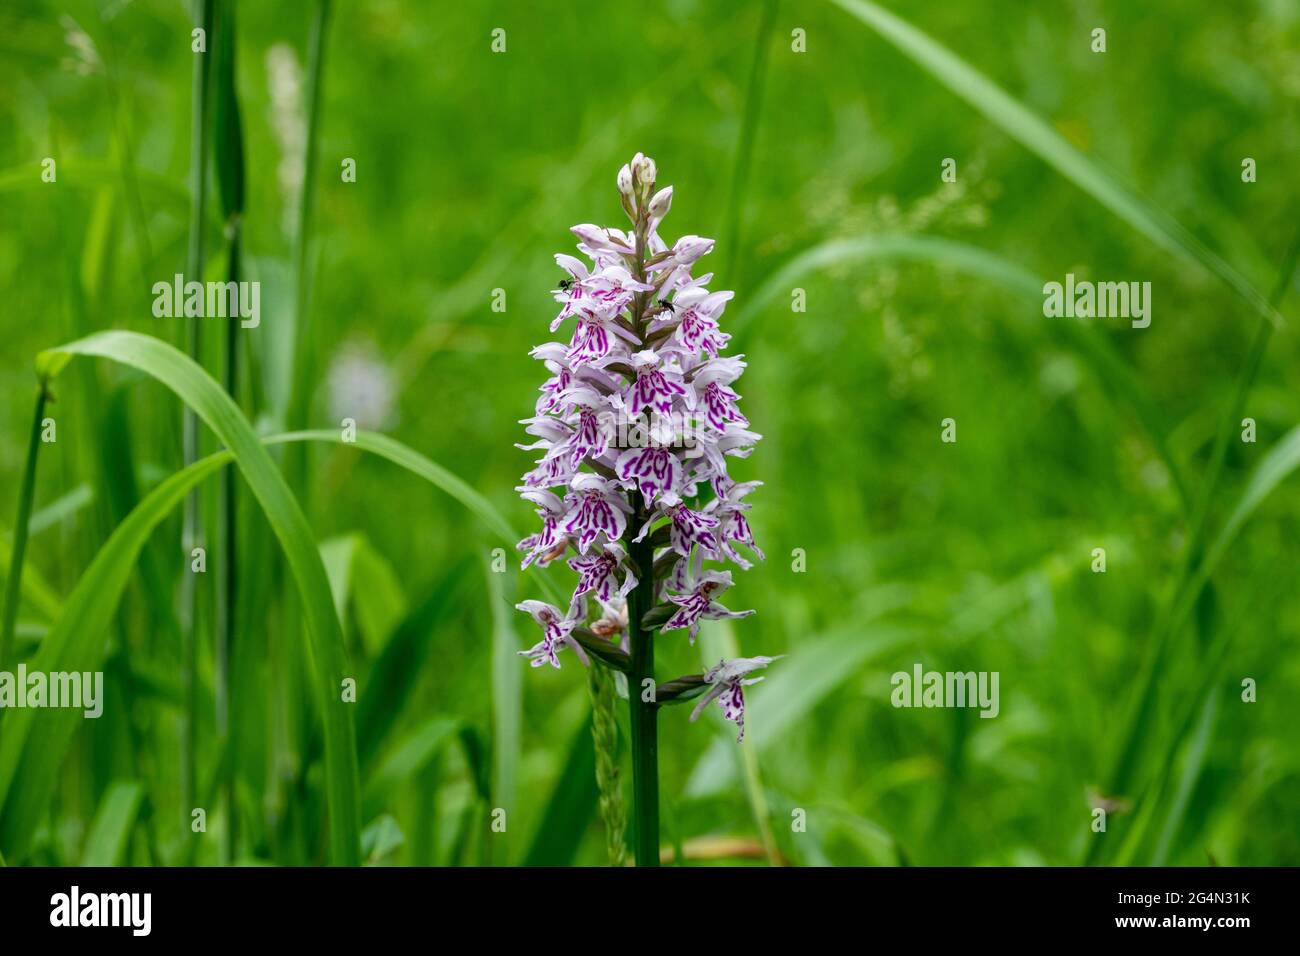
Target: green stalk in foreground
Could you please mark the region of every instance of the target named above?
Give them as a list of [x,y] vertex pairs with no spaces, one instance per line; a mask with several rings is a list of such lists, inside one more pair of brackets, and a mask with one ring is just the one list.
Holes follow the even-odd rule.
[[[305,145],[303,179],[296,201],[296,219],[291,251],[293,356],[286,421],[291,429],[308,425],[315,350],[307,319],[310,287],[308,264],[320,129],[320,108],[331,0],[317,0],[310,30],[305,83]],[[287,594],[280,613],[282,623],[269,651],[273,690],[268,705],[276,766],[295,767],[308,745],[297,687],[305,660],[303,639],[303,610],[292,592]],[[311,513],[313,483],[307,448],[293,446],[285,451],[284,474],[306,513]],[[302,821],[293,808],[295,782],[286,775],[276,778],[272,800],[275,815],[291,823],[287,828],[276,827],[276,844],[285,850],[295,842],[291,833]]]
[[[331,10],[330,0],[318,0],[310,34],[306,80],[305,152],[302,187],[299,193],[292,254],[294,357],[288,414],[289,427],[304,427],[308,416],[315,354],[307,325],[307,312],[309,300],[309,251],[320,127],[320,106],[326,48],[325,44]],[[290,450],[287,456],[288,475],[291,485],[306,495],[307,467],[307,450],[299,447]]]
[[[198,683],[196,613],[197,597],[195,576],[188,566],[194,548],[199,547],[201,525],[197,493],[191,492],[185,499],[182,534],[184,569],[182,577],[179,609],[183,646],[185,701],[185,717],[181,748],[181,818],[188,833],[190,815],[197,793],[197,763]],[[207,53],[195,53],[192,68],[192,101],[190,171],[190,218],[186,265],[186,281],[203,281],[204,249],[203,222],[206,203],[206,170],[208,139],[208,111],[210,76]],[[188,406],[183,413],[183,457],[186,468],[198,460],[199,453],[199,418]],[[186,319],[186,354],[201,366],[202,361],[200,316]],[[195,0],[195,24],[211,42],[213,18],[211,0]]]
[[[238,283],[242,277],[242,226],[245,198],[245,182],[242,131],[235,80],[235,5],[233,0],[219,0],[215,52],[214,150],[217,182],[226,235],[229,242],[227,281]],[[215,643],[216,727],[222,753],[230,753],[230,665],[235,636],[235,618],[238,595],[237,567],[238,561],[236,475],[233,469],[223,470],[218,501],[219,548],[216,563],[220,575],[215,604]],[[227,820],[223,835],[221,861],[228,864],[235,858],[238,833],[238,814],[232,758],[224,760],[221,768],[222,784]],[[241,320],[232,316],[226,323],[223,340],[224,352],[222,386],[238,407],[238,339]]]
[[18,510],[13,530],[12,550],[4,596],[3,617],[0,623],[0,669],[4,668],[12,653],[18,605],[20,601],[22,573],[34,496],[34,487],[44,411],[48,396],[48,382],[43,378],[38,385],[26,464],[19,495]]

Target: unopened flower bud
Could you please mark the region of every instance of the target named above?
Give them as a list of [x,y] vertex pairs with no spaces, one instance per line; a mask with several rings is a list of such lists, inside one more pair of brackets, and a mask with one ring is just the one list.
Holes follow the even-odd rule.
[[569,229],[590,249],[599,252],[611,252],[621,254],[628,254],[632,252],[633,248],[629,240],[621,233],[615,230],[604,229],[592,224],[580,224]]
[[620,170],[617,177],[617,184],[620,195],[620,203],[628,218],[635,224],[638,219],[638,205],[633,173],[630,164],[625,164]]
[[679,265],[689,265],[710,252],[714,245],[714,240],[692,235],[688,235],[680,238],[673,248],[673,257]]
[[642,199],[647,198],[654,185],[657,172],[656,163],[649,157],[638,152],[631,163],[636,189]]
[[663,219],[670,210],[673,192],[673,188],[669,186],[657,192],[649,202],[648,208],[651,219],[657,223]]

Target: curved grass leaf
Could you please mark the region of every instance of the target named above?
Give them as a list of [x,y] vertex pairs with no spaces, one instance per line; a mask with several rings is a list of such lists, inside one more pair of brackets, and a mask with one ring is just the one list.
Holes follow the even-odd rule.
[[[743,352],[745,333],[764,307],[798,283],[799,279],[810,272],[847,262],[875,259],[929,263],[950,268],[986,280],[1040,304],[1044,281],[1029,270],[1001,256],[963,242],[928,236],[884,233],[830,241],[814,246],[788,261],[757,289],[732,324],[735,349]],[[1097,327],[1085,322],[1051,322],[1048,332],[1060,336],[1090,364],[1099,381],[1121,396],[1132,409],[1168,471],[1185,509],[1191,506],[1191,497],[1182,470],[1172,453],[1163,413],[1153,404],[1132,370]]]
[[1121,184],[1113,175],[1078,150],[1045,122],[982,73],[917,28],[869,0],[831,0],[835,4],[872,29],[988,119],[1133,228],[1165,250],[1217,277],[1262,315],[1277,323],[1281,321],[1275,309],[1237,270],[1197,240],[1184,226]]
[[963,242],[925,236],[883,233],[828,241],[800,253],[777,270],[748,298],[745,306],[731,323],[733,339],[742,338],[742,332],[764,307],[779,295],[788,295],[788,290],[804,275],[842,262],[875,259],[885,259],[936,263],[952,267],[962,272],[990,280],[1026,297],[1041,298],[1043,282],[1029,270],[996,254]]
[[406,842],[405,837],[395,819],[390,815],[384,814],[368,825],[362,833],[362,850],[366,866],[380,866]]
[[373,658],[381,652],[390,634],[407,613],[408,607],[406,596],[393,565],[370,542],[366,536],[358,535],[351,565],[352,607],[362,642],[368,657]]
[[160,340],[130,332],[114,331],[95,335],[42,353],[37,360],[38,372],[53,378],[75,354],[108,358],[147,373],[175,392],[217,435],[233,455],[283,549],[301,595],[311,641],[317,697],[324,723],[326,789],[328,794],[331,859],[337,864],[356,865],[359,861],[359,788],[355,740],[350,710],[338,691],[346,674],[342,631],[333,607],[328,579],[310,527],[283,477],[230,396],[194,361]]
[[321,542],[320,550],[332,588],[336,611],[341,622],[346,623],[348,607],[352,609],[367,659],[373,658],[380,653],[386,640],[406,614],[406,599],[394,570],[386,558],[377,552],[363,533],[353,532]]
[[[77,160],[60,160],[57,169],[59,186],[77,189],[95,189],[119,185],[122,173],[117,166]],[[145,187],[154,199],[166,202],[181,212],[188,203],[188,194],[173,178],[149,171],[137,169],[134,173],[137,185]],[[0,171],[0,193],[45,189],[50,185],[42,180],[43,166],[37,162],[31,162]]]
[[459,599],[466,587],[467,563],[462,561],[436,582],[393,631],[366,679],[366,691],[358,701],[357,732],[359,759],[368,779],[385,740],[414,690],[433,649],[433,642],[429,639],[452,615],[461,604]]
[[341,622],[345,621],[346,611],[352,595],[352,567],[358,543],[358,536],[354,534],[347,534],[320,542],[319,549],[330,586],[336,614]]
[[587,711],[570,743],[564,766],[553,790],[522,866],[566,866],[572,864],[591,820],[596,817],[599,795],[595,771],[595,753],[592,743],[591,714]]
[[400,442],[379,433],[357,431],[355,442],[344,442],[340,430],[303,430],[286,433],[285,440],[307,440],[349,444],[381,456],[430,482],[455,498],[479,518],[489,530],[513,547],[518,537],[504,517],[485,497],[456,475]]
[[[43,642],[31,669],[45,671],[99,670],[106,652],[106,635],[138,555],[153,530],[197,484],[233,459],[225,450],[163,480],[122,521],[99,552],[64,603],[62,614]],[[53,709],[34,725],[30,708],[13,711],[0,742],[0,844],[16,859],[24,852],[54,789],[59,766],[82,717],[76,710]],[[456,604],[450,597],[464,579],[463,567],[448,577],[401,625],[386,646],[369,681],[371,693],[361,696],[358,717],[360,750],[366,764],[373,758],[401,704],[394,704],[408,696],[419,668],[412,665],[411,654],[423,646],[433,622]],[[448,474],[399,443],[364,432],[358,434],[358,444],[392,459],[423,462],[431,468],[419,469],[435,475]],[[263,444],[316,440],[342,442],[337,432],[310,432],[266,437]],[[23,784],[10,801],[5,798],[20,773]]]
[[418,727],[393,748],[392,752],[376,765],[374,772],[368,773],[364,793],[364,805],[367,816],[375,816],[383,807],[383,801],[393,789],[414,779],[449,742],[459,739],[462,723],[459,719],[448,717],[434,717]]
[[1188,743],[1175,792],[1150,861],[1152,867],[1166,866],[1173,842],[1186,817],[1194,789],[1202,774],[1216,727],[1220,694],[1220,688],[1215,688],[1207,696],[1196,724],[1196,728]]
[[[71,663],[103,658],[103,646],[96,647],[96,636],[105,634],[139,550],[155,526],[193,486],[232,458],[223,451],[167,479],[152,491],[115,531],[71,595],[58,624],[42,644],[40,670],[75,670]],[[149,337],[125,332],[107,332],[41,354],[37,366],[49,376],[57,375],[74,354],[108,357],[148,372],[178,393],[185,401],[198,403],[202,415],[226,442],[249,459],[264,493],[254,495],[283,505],[274,483],[284,484],[264,450],[230,400],[204,372],[171,346]],[[43,722],[41,745],[26,749],[31,711],[18,711],[0,746],[0,845],[23,847],[52,790],[59,763],[76,727],[76,712],[58,711],[69,720]],[[517,539],[515,533],[489,502],[457,477],[404,445],[383,436],[359,432],[356,444],[410,470],[454,495],[508,543]],[[301,525],[295,576],[303,566],[314,583],[315,622],[334,632],[341,655],[341,631],[332,607],[328,580],[314,544],[305,547],[311,536],[303,517],[289,497]],[[339,432],[299,432],[267,439],[266,443],[314,440],[343,443]],[[12,801],[5,801],[21,762],[25,787]],[[330,704],[337,700],[336,683],[326,685]],[[549,594],[557,594],[550,582],[539,576]],[[285,511],[278,519],[293,523],[292,511]],[[349,840],[349,849],[357,853],[358,842]],[[351,752],[354,782],[356,756]],[[329,608],[329,615],[320,615],[321,606]],[[288,551],[279,527],[275,530]],[[372,745],[383,736],[375,733]]]
[[102,798],[85,844],[80,866],[99,867],[118,866],[122,864],[131,830],[134,825],[143,796],[143,791],[139,783],[119,781],[110,785]]
[[12,646],[23,582],[24,555],[28,538],[35,490],[35,481],[42,428],[43,411],[49,396],[46,379],[42,379],[38,385],[29,443],[18,499],[18,507],[12,538],[12,547],[0,614],[0,667],[5,666]]
[[[21,596],[31,610],[36,612],[46,621],[52,621],[58,616],[61,605],[60,597],[35,566],[25,561],[21,577]],[[0,534],[0,581],[8,582],[11,565],[11,547],[7,535]]]
[[[359,430],[353,442],[345,442],[338,430],[303,430],[286,433],[280,440],[289,441],[307,440],[350,445],[380,456],[422,478],[449,494],[479,518],[487,529],[511,548],[521,538],[497,508],[474,488],[453,473],[405,445],[385,435]],[[552,602],[559,604],[563,598],[549,578],[533,565],[534,578]]]
[[[1300,426],[1296,426],[1271,449],[1257,465],[1224,525],[1204,555],[1171,616],[1174,630],[1180,626],[1198,603],[1203,589],[1237,534],[1261,503],[1293,472],[1300,467]],[[1120,737],[1121,743],[1109,788],[1117,794],[1127,790],[1143,739],[1140,729],[1145,725],[1155,705],[1155,681],[1158,665],[1168,651],[1172,631],[1167,629],[1160,632],[1145,665],[1131,713],[1126,721],[1127,731]],[[1093,842],[1085,856],[1085,863],[1092,864],[1102,855],[1101,843]]]
[[1300,426],[1295,426],[1261,460],[1252,473],[1246,486],[1220,532],[1209,547],[1189,593],[1194,595],[1209,577],[1240,529],[1259,506],[1277,487],[1280,483],[1300,466]]
[[73,517],[93,502],[95,498],[94,489],[88,484],[82,483],[32,514],[29,524],[29,534],[33,537],[64,521]]
[[[29,666],[35,672],[98,670],[104,656],[110,624],[140,550],[158,523],[181,501],[188,491],[231,459],[224,451],[167,478],[152,491],[113,532],[64,603],[63,611]],[[0,845],[15,859],[21,859],[49,803],[63,756],[83,714],[65,707],[43,711],[38,722],[32,709],[22,708],[8,713],[0,746]],[[22,787],[13,788],[14,779],[22,779]]]

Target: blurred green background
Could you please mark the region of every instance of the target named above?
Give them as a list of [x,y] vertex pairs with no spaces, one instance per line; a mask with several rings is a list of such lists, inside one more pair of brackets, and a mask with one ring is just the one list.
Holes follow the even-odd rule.
[[[1238,296],[1141,236],[840,7],[825,2],[465,3],[335,3],[327,26],[309,247],[311,426],[334,427],[343,415],[393,435],[470,482],[523,531],[535,520],[512,489],[531,458],[515,448],[543,373],[526,351],[549,338],[556,251],[572,252],[572,223],[623,225],[613,176],[640,149],[676,191],[665,233],[716,236],[713,287],[737,290],[723,323],[750,364],[739,391],[762,444],[732,474],[762,481],[750,519],[768,561],[737,577],[728,605],[759,612],[688,647],[684,632],[658,640],[660,677],[700,671],[735,641],[743,654],[788,654],[752,692],[745,746],[713,709],[694,725],[676,708],[660,717],[664,842],[695,862],[846,864],[1300,863],[1300,592],[1294,587],[1300,510],[1292,480],[1259,504],[1154,667],[1150,709],[1132,718],[1162,605],[1180,593],[1192,500],[1204,483],[1259,319]],[[338,585],[350,653],[373,712],[366,802],[367,856],[378,863],[603,863],[606,847],[595,807],[587,680],[575,662],[534,672],[506,654],[536,639],[513,601],[542,595],[531,579],[488,574],[494,540],[458,502],[385,462],[332,445],[312,448],[300,495]],[[189,213],[191,11],[175,0],[7,2],[0,11],[0,503],[0,528],[11,533],[30,420],[34,354],[92,331],[123,327],[183,343],[181,321],[152,318],[150,285],[184,270]],[[1124,184],[1180,221],[1267,295],[1295,230],[1294,169],[1300,150],[1300,5],[1291,0],[888,3],[888,7],[991,78]],[[111,632],[106,716],[76,735],[47,818],[22,862],[85,862],[97,831],[120,832],[104,860],[135,863],[219,862],[224,802],[192,848],[178,780],[184,706],[179,651],[160,620],[186,567],[177,516],[155,533]],[[32,653],[86,564],[133,500],[180,466],[180,403],[143,377],[87,360],[56,387],[58,442],[42,451],[28,567],[48,593],[19,609],[19,652]],[[239,3],[236,71],[247,167],[244,245],[249,275],[262,281],[262,328],[244,334],[257,371],[240,399],[262,431],[284,428],[291,372],[294,211],[303,179],[305,74],[314,3]],[[265,648],[285,640],[283,569],[243,491],[240,607],[232,678],[238,862],[314,863],[324,859],[316,714],[306,692],[276,676]],[[1152,327],[1095,319],[1086,331],[1118,357],[1167,436],[1172,474],[1114,369],[1090,360],[1075,334],[1003,274],[1061,281],[1065,276],[1153,283]],[[1229,441],[1225,469],[1208,500],[1208,537],[1223,527],[1256,468],[1300,420],[1295,323],[1274,332],[1245,406],[1259,441]],[[889,675],[919,662],[929,669],[999,671],[1002,714],[891,708]],[[201,719],[196,736],[201,788],[221,763],[213,732],[210,585],[201,584]],[[824,244],[885,236],[942,239],[900,258],[835,244],[808,270],[797,257]],[[215,194],[205,224],[211,279],[225,270]],[[1124,788],[1111,792],[1112,766],[1129,735],[1139,746]],[[400,639],[396,684],[378,682],[376,662]],[[1119,803],[1105,835],[1092,832],[1094,804]],[[506,833],[488,831],[493,807],[507,809]],[[39,162],[56,158],[58,183],[42,183]],[[1258,182],[1241,182],[1242,157],[1257,160]],[[957,420],[958,442],[940,442],[942,419]],[[957,183],[940,182],[943,158],[957,160]],[[1094,27],[1107,29],[1107,53],[1090,51]],[[1089,570],[1096,547],[1107,549],[1106,574]],[[1242,679],[1257,681],[1258,702],[1241,701]],[[343,159],[356,159],[356,183],[341,182]],[[491,52],[493,29],[506,30],[506,53]],[[988,254],[959,269],[962,248]]]

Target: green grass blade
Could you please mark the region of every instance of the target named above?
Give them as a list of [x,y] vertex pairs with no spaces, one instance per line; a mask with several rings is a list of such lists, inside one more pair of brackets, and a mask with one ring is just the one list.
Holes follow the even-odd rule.
[[[150,532],[191,488],[231,458],[224,451],[168,479],[154,489],[115,531],[67,601],[58,624],[43,643],[36,667],[43,670],[85,670],[87,661],[102,660],[103,647],[96,649],[95,635],[105,633],[132,567]],[[280,476],[231,401],[210,378],[174,348],[150,337],[124,332],[109,332],[41,354],[37,364],[47,375],[56,375],[75,354],[108,357],[150,373],[194,405],[222,439],[249,462],[245,474],[260,502],[284,503],[275,486]],[[28,741],[31,711],[20,710],[0,747],[0,845],[23,847],[52,790],[60,762],[79,720],[77,713],[55,712],[67,720],[42,722],[39,744],[24,748]],[[506,542],[517,540],[514,532],[490,503],[456,476],[398,442],[369,432],[357,435],[357,446],[395,462],[449,492],[473,511]],[[330,595],[328,577],[296,503],[278,515],[278,523],[301,521],[298,555],[291,562],[298,573],[316,582],[313,619],[324,629],[334,631],[341,654],[341,633]],[[318,440],[341,443],[343,437],[335,431],[297,433],[266,439],[267,443]],[[409,659],[395,653],[389,663],[390,673],[410,672]],[[6,800],[21,761],[24,787]],[[294,540],[273,524],[287,554]],[[337,701],[337,683],[327,684],[330,702]],[[430,605],[444,608],[450,603],[441,598]],[[370,738],[376,746],[384,733],[376,732]],[[306,548],[314,561],[302,556]],[[361,701],[378,699],[368,694]]]
[[1166,817],[1150,862],[1151,867],[1166,866],[1173,842],[1184,822],[1194,789],[1202,774],[1216,727],[1220,693],[1220,689],[1215,687],[1206,698],[1196,725],[1196,729],[1188,745],[1171,806]]
[[43,378],[38,385],[27,456],[18,499],[18,507],[12,539],[12,548],[7,569],[2,611],[0,609],[0,669],[5,666],[12,650],[18,607],[22,591],[24,561],[35,491],[35,481],[45,405],[48,396],[46,382]]
[[519,537],[503,516],[486,498],[458,476],[396,440],[373,432],[357,431],[355,443],[345,442],[339,430],[305,430],[287,433],[286,438],[349,444],[382,457],[423,478],[453,497],[478,517],[490,531],[513,548]]
[[[189,171],[191,199],[186,260],[186,280],[202,282],[204,278],[205,217],[206,209],[211,70],[208,55],[193,56],[191,72],[191,117]],[[193,575],[182,575],[180,586],[179,614],[188,700],[182,744],[181,806],[193,806],[197,795],[197,689],[199,682],[197,651],[198,612],[197,583]],[[188,466],[200,457],[199,416],[191,404],[187,403],[183,410],[182,441],[184,465]],[[182,534],[182,549],[186,555],[199,545],[202,532],[199,502],[194,495],[185,501]],[[203,332],[200,317],[190,314],[185,321],[185,349],[196,364],[202,361]],[[205,37],[213,36],[213,0],[194,0],[195,29],[200,29]]]
[[727,231],[724,246],[728,251],[726,275],[734,288],[738,288],[739,280],[736,267],[742,250],[743,205],[747,189],[760,116],[762,109],[763,93],[768,64],[768,50],[778,11],[778,0],[764,0],[754,47],[754,53],[744,103],[742,124],[732,171],[726,217]]
[[165,342],[135,333],[117,331],[102,333],[40,354],[36,362],[43,373],[53,375],[74,355],[105,357],[148,373],[177,394],[217,435],[231,452],[281,544],[302,597],[312,646],[317,699],[324,722],[326,788],[329,795],[331,860],[352,866],[359,862],[359,789],[355,739],[349,706],[341,700],[340,688],[347,671],[340,623],[334,611],[328,580],[314,537],[298,504],[270,456],[229,395],[196,363]]
[[[52,621],[58,616],[61,606],[61,598],[33,564],[27,563],[22,570],[21,579],[21,596],[27,603],[30,609],[36,612],[46,621]],[[7,583],[9,578],[12,558],[10,546],[7,540],[0,539],[0,578]]]
[[[213,139],[214,163],[224,230],[229,239],[227,277],[230,282],[241,282],[242,229],[245,200],[244,146],[236,82],[236,59],[237,38],[234,0],[217,0],[215,13]],[[218,585],[214,605],[216,728],[221,748],[229,745],[231,698],[230,663],[234,643],[241,567],[238,533],[237,479],[233,471],[223,473],[217,508],[218,547],[217,556]],[[223,335],[222,386],[238,402],[240,327],[233,317],[226,320]],[[223,830],[221,859],[226,864],[235,857],[239,821],[232,760],[222,765],[227,777],[221,783],[230,825]]]
[[[151,532],[192,488],[231,459],[230,452],[220,452],[162,481],[128,514],[98,554],[64,604],[57,623],[43,641],[33,668],[48,671],[96,670],[103,659],[104,647],[95,639],[108,628],[136,560]],[[17,710],[0,746],[0,846],[26,848],[26,838],[46,807],[63,756],[81,717],[74,711],[56,710],[37,726],[38,734],[30,740],[32,710]],[[429,647],[427,636],[457,603],[451,598],[462,583],[464,568],[448,576],[406,619],[388,642],[371,676],[371,692],[362,696],[358,715],[360,751],[370,763],[419,673],[418,656]],[[158,365],[158,378],[168,385],[193,364],[170,345],[132,333],[107,333],[43,354],[39,364],[53,376],[76,354],[104,355],[143,368],[141,363]],[[395,440],[363,431],[357,435],[357,446],[402,466],[455,496],[507,543],[518,537],[498,511],[484,498],[453,474]],[[247,426],[212,379],[202,375],[198,383],[175,388],[183,397],[199,396],[204,408],[236,433]],[[312,440],[342,444],[340,432],[314,431],[267,437],[263,445]],[[12,800],[5,800],[21,764],[23,787]],[[315,550],[326,597],[331,602],[328,578]],[[551,595],[556,590],[540,575]]]
[[[805,274],[846,262],[880,260],[921,262],[949,268],[990,282],[1035,303],[1041,303],[1044,281],[1022,266],[992,252],[962,242],[923,235],[882,233],[825,242],[798,254],[773,273],[756,291],[732,323],[734,350],[745,351],[756,322],[776,296],[785,295]],[[1191,496],[1180,465],[1173,456],[1163,413],[1155,406],[1127,363],[1096,326],[1082,322],[1048,323],[1047,333],[1059,336],[1090,365],[1099,381],[1118,394],[1133,411],[1169,473],[1185,509],[1191,508]]]
[[[297,218],[292,247],[294,357],[292,372],[288,423],[290,427],[300,427],[306,423],[313,384],[314,338],[307,324],[310,285],[309,276],[309,246],[315,190],[317,157],[320,134],[320,107],[327,34],[331,11],[331,0],[316,0],[310,38],[306,82],[305,146],[302,187],[297,199]],[[286,470],[298,488],[306,479],[306,448],[290,452]]]
[[29,535],[35,536],[78,514],[94,501],[95,495],[93,488],[88,483],[81,483],[73,489],[32,514],[29,524]]
[[347,609],[352,608],[367,658],[376,657],[407,612],[406,598],[393,567],[369,542],[364,533],[354,532],[322,542],[320,548],[333,593],[336,611],[341,622],[347,622]]
[[[138,554],[154,529],[195,485],[231,459],[225,452],[207,458],[163,481],[117,526],[64,603],[63,612],[47,636],[29,667],[36,672],[100,670],[106,649],[104,639]],[[0,843],[14,859],[21,859],[42,817],[46,812],[64,753],[84,714],[66,707],[40,712],[39,722],[33,709],[23,708],[8,714],[0,744]],[[14,787],[15,779],[21,779],[22,786]]]
[[397,625],[406,615],[408,608],[407,599],[396,572],[387,558],[376,549],[364,535],[358,535],[351,566],[352,586],[352,606],[362,643],[368,657],[373,658],[382,652],[387,640]]
[[572,864],[591,820],[596,817],[599,794],[595,774],[595,752],[592,745],[590,713],[586,713],[569,745],[564,766],[552,792],[523,865],[528,866],[566,866]]
[[405,837],[395,819],[390,815],[385,815],[378,818],[366,827],[362,834],[362,848],[366,866],[374,866],[385,865],[385,860],[405,844]]
[[495,806],[506,809],[507,819],[512,819],[516,809],[516,787],[521,750],[523,671],[517,652],[521,648],[513,626],[514,610],[507,601],[506,574],[494,572],[488,561],[484,566],[492,626],[492,653],[491,662],[493,775],[492,789]]
[[[306,440],[353,445],[362,450],[378,455],[424,479],[453,497],[479,518],[485,527],[511,549],[521,537],[496,507],[465,481],[435,462],[398,441],[378,433],[362,431],[356,433],[354,442],[344,442],[340,431],[330,430],[306,430],[287,433],[282,439],[287,441]],[[550,601],[558,605],[567,600],[541,570],[534,564],[529,570]]]
[[989,280],[1027,298],[1041,298],[1043,281],[1023,266],[976,246],[954,240],[902,233],[879,233],[821,243],[795,256],[770,275],[753,293],[729,325],[734,341],[744,340],[748,328],[766,306],[779,296],[786,296],[801,277],[830,266],[852,261],[882,259],[932,263],[953,268],[964,273]]
[[80,865],[84,867],[108,867],[122,865],[130,832],[134,825],[143,797],[143,791],[139,783],[118,781],[110,785],[103,796],[86,840]]
[[1133,228],[1165,250],[1217,277],[1261,314],[1280,323],[1278,314],[1259,291],[1227,262],[1206,247],[1173,218],[1131,191],[1094,161],[1085,156],[1045,122],[983,74],[917,28],[869,0],[831,0],[848,13],[871,28],[980,113]]
[[357,544],[357,535],[348,534],[321,542],[319,548],[330,586],[336,613],[342,623],[345,619],[346,612],[351,596],[352,580],[352,566]]
[[245,191],[244,149],[241,118],[236,83],[235,57],[237,45],[236,20],[236,3],[232,0],[218,0],[215,13],[216,28],[214,42],[213,117],[212,130],[215,175],[223,220],[243,214]]
[[368,776],[386,738],[413,693],[420,676],[434,649],[432,637],[451,617],[460,603],[457,599],[462,592],[468,567],[462,563],[439,579],[396,628],[370,672],[364,693],[358,701],[357,728],[358,752],[361,765]]
[[[65,602],[56,625],[44,639],[31,669],[46,671],[93,671],[101,668],[106,647],[96,638],[107,631],[138,556],[153,530],[199,482],[233,459],[223,450],[166,479],[141,500],[114,531]],[[42,721],[33,725],[31,709],[16,709],[0,743],[0,842],[15,858],[21,855],[49,801],[61,762],[82,717],[77,711],[51,710]],[[372,672],[368,692],[360,698],[358,720],[361,753],[369,765],[415,683],[422,657],[430,647],[428,636],[457,604],[453,596],[464,580],[463,567],[449,575],[395,632]],[[340,441],[338,433],[322,432],[271,436],[263,440],[264,445],[311,440]],[[377,436],[363,435],[367,446],[418,457],[396,441],[371,442]],[[24,785],[7,801],[13,780],[20,777]],[[66,356],[50,356],[51,367],[59,367]]]
[[1300,425],[1290,430],[1258,463],[1224,525],[1207,550],[1185,593],[1178,612],[1174,617],[1175,623],[1182,621],[1230,545],[1245,523],[1271,493],[1300,466]]
[[364,796],[365,815],[369,818],[378,814],[383,808],[385,798],[398,786],[411,782],[447,744],[457,739],[462,726],[460,719],[446,717],[435,717],[425,722],[400,741],[386,757],[378,763],[374,771],[367,774]]

